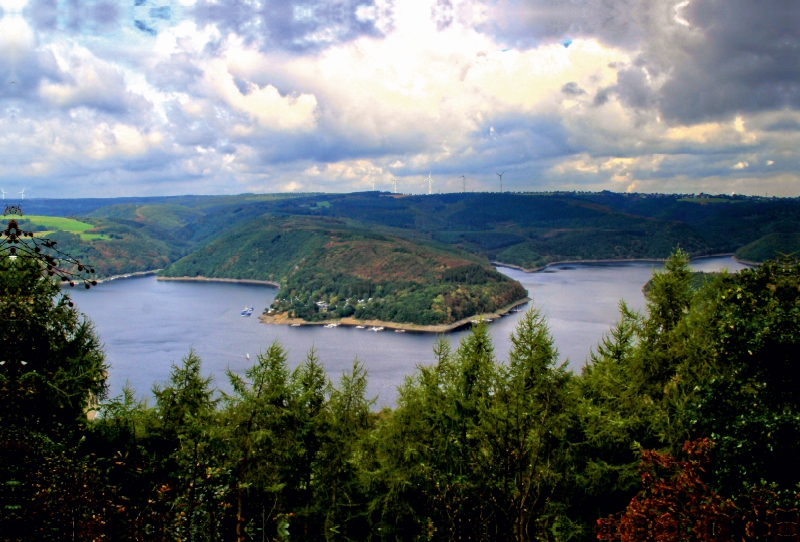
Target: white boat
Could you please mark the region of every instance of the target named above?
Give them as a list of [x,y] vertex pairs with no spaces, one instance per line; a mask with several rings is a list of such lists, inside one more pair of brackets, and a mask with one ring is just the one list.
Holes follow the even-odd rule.
[[393,331],[395,331],[395,333],[404,333],[407,331],[403,329],[397,329]]
[[355,327],[357,328],[355,329],[366,329],[365,326],[361,325],[359,325]]
[[486,318],[488,319],[485,319],[485,322],[491,322],[494,320],[490,319]]
[[246,359],[249,360],[250,358],[249,353],[246,353]]
[[331,324],[327,324],[323,327],[328,328],[335,328],[339,326],[339,323],[329,323]]
[[298,323],[293,323],[295,324],[291,324],[290,327],[299,327],[302,325]]
[[375,332],[383,331],[385,327],[381,326],[376,326],[378,327],[374,327],[370,328],[370,331]]

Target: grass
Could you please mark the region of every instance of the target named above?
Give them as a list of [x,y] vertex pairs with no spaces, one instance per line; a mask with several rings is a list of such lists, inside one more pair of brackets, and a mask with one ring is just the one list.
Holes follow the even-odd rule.
[[[40,237],[51,234],[55,231],[65,231],[80,236],[82,240],[105,239],[109,239],[106,235],[95,233],[85,233],[90,230],[96,227],[94,225],[77,220],[68,218],[38,215],[23,215],[22,219],[27,221],[30,226],[42,226],[49,229],[46,231],[35,232],[36,237]],[[21,224],[22,229],[29,229],[29,225]],[[7,218],[4,222],[6,224]]]
[[35,215],[26,215],[21,218],[28,221],[35,225],[47,227],[48,229],[66,231],[72,233],[81,233],[93,228],[93,225],[73,219],[58,217]]

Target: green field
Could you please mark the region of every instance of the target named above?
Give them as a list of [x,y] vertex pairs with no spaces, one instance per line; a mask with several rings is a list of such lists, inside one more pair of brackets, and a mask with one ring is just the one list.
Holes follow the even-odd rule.
[[[35,236],[40,237],[58,231],[65,231],[80,236],[82,240],[109,239],[105,235],[94,233],[85,233],[90,230],[96,227],[94,225],[77,220],[68,218],[38,215],[27,215],[22,217],[18,220],[22,229],[31,230],[40,227],[46,228],[46,231],[35,231]],[[6,224],[8,219],[4,219],[3,223]]]

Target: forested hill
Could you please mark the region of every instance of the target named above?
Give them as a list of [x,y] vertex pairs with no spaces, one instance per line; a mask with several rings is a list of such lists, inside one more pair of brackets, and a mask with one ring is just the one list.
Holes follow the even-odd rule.
[[270,312],[311,321],[318,321],[349,317],[426,325],[451,323],[476,314],[492,312],[524,298],[527,293],[520,284],[495,271],[484,258],[451,248],[411,241],[348,226],[344,221],[329,218],[269,216],[247,222],[173,264],[162,272],[165,277],[212,277],[280,281],[281,289]]
[[[646,195],[610,193],[494,194],[477,193],[410,196],[373,192],[348,194],[288,194],[146,198],[54,200],[25,200],[24,211],[39,215],[74,216],[96,227],[94,239],[60,234],[62,246],[94,260],[102,259],[102,273],[107,275],[166,266],[253,222],[270,216],[336,219],[350,228],[440,247],[451,247],[486,260],[532,268],[556,261],[643,258],[664,258],[678,245],[692,256],[737,252],[742,259],[758,261],[800,249],[796,236],[800,230],[800,200],[735,197],[694,198],[666,195]],[[260,273],[261,264],[252,267],[252,279]]]

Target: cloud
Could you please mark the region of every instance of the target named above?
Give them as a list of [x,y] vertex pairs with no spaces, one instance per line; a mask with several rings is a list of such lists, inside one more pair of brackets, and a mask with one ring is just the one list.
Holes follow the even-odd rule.
[[263,51],[277,48],[298,52],[318,50],[362,36],[378,36],[382,34],[381,27],[390,27],[391,4],[384,2],[341,0],[326,1],[316,0],[295,1],[271,0],[256,3],[245,0],[223,0],[212,2],[201,0],[186,12],[199,26],[214,24],[223,34],[234,33]]
[[543,44],[557,43],[570,39],[596,39],[610,46],[635,49],[649,33],[650,29],[659,20],[663,2],[646,0],[619,0],[612,2],[605,0],[584,0],[580,1],[560,0],[495,0],[497,1],[475,2],[472,12],[479,12],[483,15],[473,19],[476,28],[491,35],[499,42],[511,47],[524,49],[537,47]]
[[661,6],[660,24],[648,24],[656,21],[650,19],[641,25],[649,30],[633,47],[638,53],[634,63],[620,70],[617,83],[602,92],[596,100],[600,106],[609,94],[615,93],[629,106],[639,108],[655,107],[665,119],[681,124],[728,118],[745,113],[753,113],[800,106],[800,66],[794,60],[800,52],[800,4],[787,0],[778,0],[767,5],[746,0],[693,0],[680,3],[681,10],[673,11],[673,17],[663,18],[670,4],[660,1],[652,2],[650,6]]
[[[0,180],[18,179],[63,195],[255,191],[313,188],[338,191],[369,188],[374,177],[387,184],[395,174],[404,190],[427,191],[425,179],[430,170],[438,190],[461,190],[460,175],[466,175],[472,189],[496,189],[495,171],[508,170],[503,183],[510,189],[577,187],[670,191],[691,186],[721,186],[726,178],[742,193],[768,182],[785,188],[797,172],[796,150],[799,144],[797,7],[785,0],[757,5],[747,0],[491,0],[318,0],[282,2],[275,0],[136,0],[127,5],[99,0],[31,0],[27,5],[4,12],[0,24],[0,101],[6,113],[0,120]],[[70,178],[69,192],[55,181]]]

